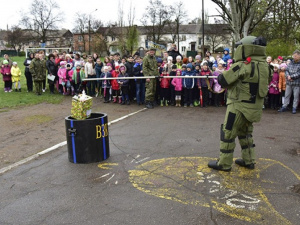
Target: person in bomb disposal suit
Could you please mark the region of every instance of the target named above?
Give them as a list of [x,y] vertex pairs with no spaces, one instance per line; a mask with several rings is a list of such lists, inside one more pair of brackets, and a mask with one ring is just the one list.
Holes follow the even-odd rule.
[[216,170],[227,171],[231,170],[233,159],[233,154],[235,147],[235,138],[238,136],[242,151],[242,159],[238,159],[234,162],[240,166],[250,169],[255,169],[255,153],[252,135],[253,129],[253,122],[259,122],[261,118],[264,99],[268,92],[268,83],[272,73],[271,69],[266,61],[266,40],[261,37],[247,36],[235,44],[237,48],[234,56],[235,62],[229,70],[218,76],[218,81],[223,87],[228,89],[227,108],[224,124],[221,125],[220,155],[219,160],[213,160],[208,163],[208,167]]
[[[157,61],[155,55],[156,50],[155,48],[151,48],[148,55],[145,58],[144,56],[143,65],[143,70],[144,76],[159,76]],[[151,109],[154,107],[154,103],[153,105],[156,89],[156,79],[146,79],[146,93],[145,95],[146,107]]]

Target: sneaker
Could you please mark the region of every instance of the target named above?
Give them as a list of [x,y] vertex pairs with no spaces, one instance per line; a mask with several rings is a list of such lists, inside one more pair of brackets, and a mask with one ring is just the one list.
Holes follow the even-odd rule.
[[242,159],[236,159],[235,162],[237,165],[244,167],[248,169],[255,169],[255,164],[251,163],[252,164],[246,164],[244,160]]
[[190,107],[194,107],[194,105],[192,104],[190,104]]
[[45,89],[42,89],[43,92],[45,92]]
[[4,92],[8,92],[6,89]]
[[187,104],[184,104],[184,107],[187,107]]
[[296,108],[292,108],[292,114],[296,114]]
[[12,92],[12,89],[11,89],[7,92]]
[[287,108],[285,107],[283,107],[279,109],[278,112],[286,112],[287,110]]

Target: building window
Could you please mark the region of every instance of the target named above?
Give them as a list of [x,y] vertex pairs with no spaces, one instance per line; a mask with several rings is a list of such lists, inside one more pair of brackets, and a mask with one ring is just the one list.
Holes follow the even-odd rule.
[[81,42],[83,41],[83,37],[82,36],[78,36],[78,41]]
[[198,40],[199,45],[203,44],[202,43],[202,38],[199,37]]
[[111,37],[112,41],[115,41],[115,37],[111,36],[113,37]]
[[83,51],[84,50],[82,46],[79,46],[78,50],[79,48],[79,51]]
[[186,41],[186,35],[182,35],[182,41]]
[[182,46],[182,52],[185,52],[186,51],[186,47],[184,46]]

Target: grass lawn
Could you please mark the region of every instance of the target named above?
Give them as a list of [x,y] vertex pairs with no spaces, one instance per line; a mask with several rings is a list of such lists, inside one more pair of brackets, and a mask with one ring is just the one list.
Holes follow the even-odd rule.
[[[4,108],[10,108],[19,106],[30,105],[38,104],[44,102],[46,102],[56,104],[61,103],[64,98],[65,97],[59,94],[50,95],[49,88],[48,84],[46,84],[47,89],[45,93],[44,93],[40,96],[35,95],[34,91],[30,93],[27,92],[27,88],[25,74],[25,68],[23,64],[25,57],[9,57],[13,60],[11,61],[16,61],[22,72],[21,79],[21,86],[22,92],[15,92],[5,93],[4,90],[4,83],[2,79],[2,75],[1,73],[0,90],[0,112],[4,110],[6,109]],[[3,58],[1,58],[2,62]],[[35,91],[34,87],[33,88]]]

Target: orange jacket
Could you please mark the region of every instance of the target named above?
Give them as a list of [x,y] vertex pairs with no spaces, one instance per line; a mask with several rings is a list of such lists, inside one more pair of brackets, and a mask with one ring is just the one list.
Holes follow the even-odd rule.
[[278,88],[283,91],[287,90],[286,89],[286,82],[285,73],[284,71],[280,71],[279,74],[279,81]]

